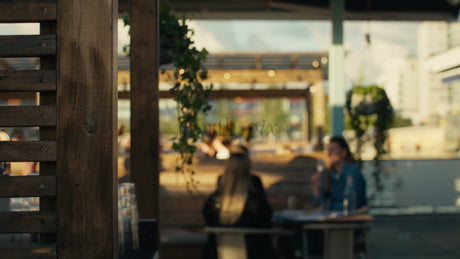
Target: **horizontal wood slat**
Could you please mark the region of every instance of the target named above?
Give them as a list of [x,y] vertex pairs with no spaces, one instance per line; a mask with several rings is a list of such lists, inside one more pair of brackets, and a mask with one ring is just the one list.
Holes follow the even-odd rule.
[[32,57],[41,56],[56,55],[56,35],[20,35],[18,36],[0,36],[0,57]]
[[56,196],[56,176],[22,176],[0,177],[0,197],[35,197]]
[[52,126],[56,125],[56,106],[0,106],[0,127],[21,127],[44,126]]
[[56,90],[56,70],[38,70],[36,71],[0,71],[0,92],[31,92],[52,91]]
[[13,212],[0,212],[0,233],[52,233],[56,232],[56,212],[50,211],[15,211]]
[[0,118],[0,126],[7,127],[12,127],[17,126],[17,127],[40,126],[52,126],[56,125],[56,106],[51,106],[45,105],[43,106],[0,106],[0,114],[3,114]]
[[17,141],[0,141],[0,161],[20,162],[47,161],[56,161],[56,141],[23,141],[25,142]]
[[55,1],[45,1],[35,0],[33,1],[16,1],[4,3],[0,3],[0,22],[34,22],[56,20],[57,16],[57,10]]
[[30,259],[53,259],[57,258],[56,253],[56,245],[42,245],[24,244],[22,245],[10,244],[7,245],[2,245],[0,248],[0,255],[2,255],[2,258],[15,259],[23,259],[25,258]]

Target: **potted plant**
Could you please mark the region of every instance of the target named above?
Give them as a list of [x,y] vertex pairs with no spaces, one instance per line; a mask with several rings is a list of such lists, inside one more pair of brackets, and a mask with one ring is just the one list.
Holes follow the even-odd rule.
[[367,86],[356,86],[348,92],[346,102],[347,122],[348,126],[354,131],[357,141],[356,154],[358,162],[361,163],[361,149],[364,143],[366,134],[370,135],[376,152],[374,159],[374,170],[373,174],[376,184],[377,190],[382,190],[383,187],[381,183],[381,170],[379,160],[382,155],[386,153],[384,146],[387,138],[387,131],[392,125],[394,114],[390,101],[384,89],[377,85],[371,85]]

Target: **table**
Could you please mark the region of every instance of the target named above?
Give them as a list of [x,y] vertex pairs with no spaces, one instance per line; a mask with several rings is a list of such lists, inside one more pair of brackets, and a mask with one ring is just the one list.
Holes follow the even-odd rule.
[[373,216],[367,214],[351,215],[344,215],[340,212],[330,212],[326,213],[322,212],[307,213],[302,210],[287,210],[279,213],[276,213],[274,219],[279,223],[294,223],[294,226],[299,227],[302,233],[302,250],[304,259],[308,259],[308,245],[307,230],[323,230],[324,234],[324,239],[323,243],[324,247],[323,259],[353,259],[354,255],[354,230],[361,229],[369,230],[373,220]]

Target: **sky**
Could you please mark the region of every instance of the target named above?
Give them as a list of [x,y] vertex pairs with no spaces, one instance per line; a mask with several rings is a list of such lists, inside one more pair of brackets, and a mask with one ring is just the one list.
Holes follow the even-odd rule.
[[[283,21],[263,20],[259,21],[249,20],[192,20],[187,23],[195,31],[194,40],[199,48],[205,48],[211,53],[228,52],[226,53],[245,52],[327,52],[331,44],[331,23],[327,21]],[[406,57],[417,55],[417,29],[420,22],[344,22],[344,43],[346,54],[345,66],[346,66],[347,87],[360,82],[366,84],[377,83],[379,78],[386,74],[399,69],[404,63]],[[127,28],[123,28],[120,32],[120,42],[128,42]],[[365,40],[366,33],[371,34],[371,45],[367,44]]]
[[[192,20],[187,23],[195,32],[194,38],[196,45],[200,48],[204,47],[211,53],[225,52],[229,53],[242,52],[327,52],[331,42],[331,23],[327,21],[284,21],[262,20],[258,21],[238,20]],[[346,52],[345,66],[348,87],[355,83],[361,82],[366,83],[374,83],[383,75],[397,69],[403,64],[406,57],[417,55],[417,28],[420,23],[414,22],[344,22],[344,44]],[[39,34],[38,24],[0,24],[0,35],[27,34]],[[121,52],[122,47],[129,42],[128,29],[119,20],[119,51]],[[372,43],[368,46],[365,40],[365,33],[370,33]]]
[[[222,22],[215,23],[207,21],[191,22],[197,34],[197,45],[205,47],[211,52],[216,51],[241,51],[282,52],[327,52],[331,44],[331,22],[291,21],[244,21]],[[396,62],[401,62],[406,56],[416,55],[417,29],[417,23],[388,23],[346,22],[344,26],[344,44],[346,52],[346,73],[349,80],[355,82],[359,80],[370,81],[383,73]],[[369,30],[371,37],[371,44],[369,47],[365,40],[365,35]],[[198,39],[198,35],[203,35],[204,40]]]

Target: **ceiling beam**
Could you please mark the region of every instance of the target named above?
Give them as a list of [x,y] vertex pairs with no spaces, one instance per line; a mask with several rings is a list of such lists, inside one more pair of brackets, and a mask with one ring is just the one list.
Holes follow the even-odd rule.
[[[297,82],[316,83],[324,80],[323,69],[301,69],[279,70],[262,69],[234,70],[228,70],[220,69],[218,70],[208,70],[208,78],[205,82],[218,83],[276,83]],[[130,72],[126,70],[118,70],[118,85],[130,85]],[[174,71],[166,71],[165,73],[161,73],[159,78],[160,82],[168,82],[172,81]]]
[[[282,0],[274,1],[263,0],[241,1],[230,1],[226,0],[218,1],[192,0],[170,0],[164,3],[170,5],[175,12],[179,15],[186,14],[189,19],[216,19],[223,20],[227,19],[236,20],[240,19],[249,20],[330,20],[330,10],[326,5],[324,7],[298,3],[291,3]],[[458,15],[458,7],[453,6],[451,10],[441,11],[432,9],[427,11],[417,11],[418,5],[414,5],[413,11],[405,9],[398,12],[399,5],[395,4],[394,8],[387,10],[370,10],[356,11],[350,8],[345,11],[345,20],[359,20],[404,21],[419,21],[432,20],[449,21],[455,19]],[[129,11],[129,4],[130,0],[119,0],[119,12]]]
[[[208,98],[209,99],[222,99],[245,98],[303,98],[307,96],[309,90],[303,89],[263,89],[257,90],[253,89],[241,90],[231,90],[225,89],[223,90],[213,90]],[[125,99],[129,99],[130,93],[129,91],[118,91],[118,97],[120,100]],[[169,91],[160,91],[160,98],[164,99],[171,98],[175,98]]]
[[[330,15],[324,15],[324,13],[307,12],[301,11],[297,12],[285,11],[274,11],[252,12],[235,11],[221,12],[216,12],[187,12],[187,17],[191,19],[200,20],[317,20],[326,21],[330,20]],[[448,12],[397,12],[393,11],[389,12],[374,12],[370,13],[352,12],[347,11],[344,15],[346,20],[351,21],[366,21],[370,20],[375,21],[452,21],[456,19],[456,16]]]

